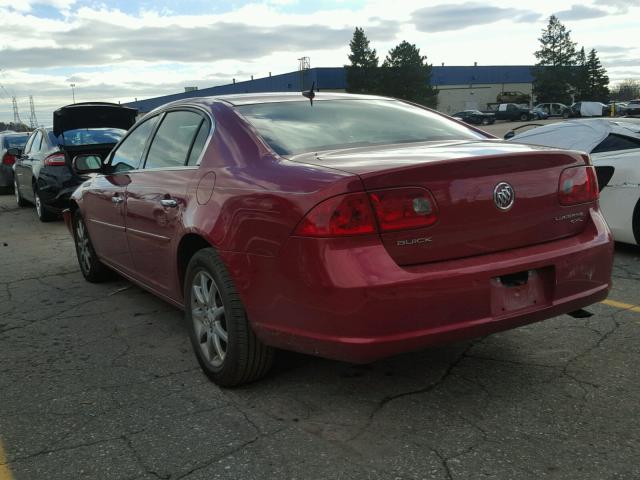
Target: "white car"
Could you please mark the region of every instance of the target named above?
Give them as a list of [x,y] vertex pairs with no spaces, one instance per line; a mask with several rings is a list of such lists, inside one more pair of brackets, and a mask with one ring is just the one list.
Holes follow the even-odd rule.
[[586,152],[591,155],[592,162],[596,169],[600,191],[600,205],[602,210],[616,241],[640,245],[640,119],[619,119],[587,119],[573,120],[545,125],[515,135],[508,140],[512,142],[546,146]]

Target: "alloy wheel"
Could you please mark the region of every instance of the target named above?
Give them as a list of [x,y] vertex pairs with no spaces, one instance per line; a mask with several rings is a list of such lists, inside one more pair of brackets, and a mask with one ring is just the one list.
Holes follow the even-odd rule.
[[91,267],[91,252],[89,244],[89,238],[87,234],[86,229],[82,221],[78,221],[76,224],[76,247],[78,252],[78,256],[80,260],[81,266],[85,272],[89,272]]
[[38,217],[42,218],[42,204],[41,200],[37,191],[34,193],[35,205]]
[[219,368],[223,364],[227,353],[228,337],[225,314],[225,307],[219,290],[211,275],[202,269],[194,277],[191,287],[191,314],[193,321],[193,326],[203,357],[212,367]]

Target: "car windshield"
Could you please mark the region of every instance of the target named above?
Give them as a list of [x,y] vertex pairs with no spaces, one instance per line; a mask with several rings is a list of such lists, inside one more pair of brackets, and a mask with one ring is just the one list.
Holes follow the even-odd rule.
[[29,136],[27,133],[23,135],[13,135],[5,136],[5,144],[6,148],[20,148],[24,147]]
[[430,111],[395,100],[371,100],[318,100],[311,105],[307,102],[296,102],[266,103],[237,106],[237,110],[255,127],[266,142],[280,155],[292,155],[308,152],[350,147],[443,140],[472,140],[485,138],[480,134]]
[[53,133],[51,131],[49,134],[54,143],[67,146],[74,146],[98,144],[115,144],[123,137],[127,130],[112,128],[93,128],[91,129],[78,129],[66,131],[56,139]]

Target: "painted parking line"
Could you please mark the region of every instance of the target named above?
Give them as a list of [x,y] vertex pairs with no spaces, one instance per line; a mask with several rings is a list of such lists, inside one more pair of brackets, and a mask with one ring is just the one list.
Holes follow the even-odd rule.
[[627,310],[635,312],[640,313],[640,306],[621,302],[615,300],[607,299],[601,302],[603,304],[616,308],[624,310]]
[[0,480],[15,480],[11,472],[7,463],[6,457],[3,445],[2,440],[0,440]]

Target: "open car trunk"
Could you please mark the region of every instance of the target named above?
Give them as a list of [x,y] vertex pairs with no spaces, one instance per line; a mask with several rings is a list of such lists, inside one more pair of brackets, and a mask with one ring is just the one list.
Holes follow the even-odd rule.
[[90,103],[79,103],[65,106],[55,111],[53,115],[53,133],[57,137],[67,131],[78,129],[101,128],[115,128],[128,130],[135,122],[139,110],[110,103],[92,102]]
[[[585,227],[589,209],[593,204],[562,206],[558,198],[559,179],[562,171],[567,167],[585,164],[585,158],[578,153],[496,142],[442,142],[434,144],[400,145],[301,155],[290,159],[351,172],[360,176],[367,191],[404,187],[423,187],[432,193],[438,209],[438,218],[435,224],[422,228],[380,233],[381,239],[388,252],[399,265],[409,265],[479,255],[551,241],[580,233]],[[495,188],[502,182],[510,183],[515,193],[515,200],[511,208],[504,210],[499,209],[494,198]]]

